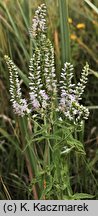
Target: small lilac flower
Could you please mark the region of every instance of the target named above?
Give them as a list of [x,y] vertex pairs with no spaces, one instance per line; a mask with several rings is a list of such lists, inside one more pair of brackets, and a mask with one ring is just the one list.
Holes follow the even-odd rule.
[[35,98],[32,102],[32,105],[34,109],[38,109],[40,106],[40,105],[39,101]]
[[44,100],[48,100],[49,98],[47,94],[46,95],[45,90],[40,90],[39,93],[43,98]]

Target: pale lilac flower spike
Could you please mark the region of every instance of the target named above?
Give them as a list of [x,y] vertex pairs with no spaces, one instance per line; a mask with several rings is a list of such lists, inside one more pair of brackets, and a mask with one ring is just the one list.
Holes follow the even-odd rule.
[[36,36],[37,38],[38,34],[42,34],[44,36],[45,31],[46,33],[46,5],[45,4],[41,4],[41,7],[40,5],[36,11],[35,10],[35,15],[32,21],[32,26],[30,32],[31,38],[36,39]]
[[83,119],[87,119],[89,114],[89,113],[88,109],[84,107],[85,106],[79,104],[79,100],[81,100],[81,96],[83,93],[86,86],[87,79],[89,67],[88,64],[83,68],[81,77],[80,82],[75,86],[76,85],[72,84],[73,70],[73,65],[70,65],[72,64],[66,62],[64,65],[64,68],[61,73],[60,88],[61,92],[59,104],[59,110],[65,115],[67,119],[74,122],[74,124],[82,124]]
[[[47,30],[46,23],[46,8],[45,4],[41,4],[36,11],[34,16],[30,33],[31,38],[33,38],[36,42],[36,46],[34,47],[32,57],[30,61],[29,72],[29,86],[30,104],[31,108],[29,111],[27,102],[24,98],[23,100],[19,81],[18,76],[17,68],[7,55],[5,59],[7,63],[10,74],[10,88],[11,100],[14,112],[20,116],[27,114],[33,110],[38,112],[43,113],[43,110],[50,111],[53,109],[61,115],[76,125],[81,125],[83,121],[88,118],[89,112],[87,108],[80,104],[81,97],[84,91],[87,82],[88,76],[89,66],[87,62],[82,71],[80,80],[76,85],[72,83],[73,75],[74,77],[73,70],[73,65],[67,62],[64,64],[64,68],[62,70],[59,84],[57,84],[57,80],[55,70],[54,49],[50,41],[47,37],[46,30]],[[62,117],[60,116],[59,120]]]
[[27,101],[24,99],[22,99],[22,95],[19,81],[18,76],[17,68],[16,67],[12,61],[8,56],[5,56],[6,63],[7,63],[10,75],[10,93],[11,97],[10,101],[11,100],[14,111],[16,114],[23,117],[25,114],[30,112],[28,108]]

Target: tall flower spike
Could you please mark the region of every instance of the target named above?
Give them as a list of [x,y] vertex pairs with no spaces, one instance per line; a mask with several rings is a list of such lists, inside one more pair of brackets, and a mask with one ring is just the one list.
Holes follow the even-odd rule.
[[73,69],[74,69],[72,64],[71,64],[67,62],[64,64],[64,68],[63,68],[61,73],[60,88],[62,93],[62,89],[66,91],[66,93],[71,93],[72,95],[73,91],[74,84],[72,84],[73,73]]
[[40,103],[39,99],[40,101],[38,94],[38,87],[40,88],[42,87],[40,75],[40,50],[36,48],[35,53],[34,52],[33,56],[30,61],[29,71],[29,75],[30,83],[29,82],[30,94],[29,92],[30,96],[30,100],[32,105],[34,109],[38,109],[40,107]]
[[18,76],[17,68],[16,67],[12,61],[9,57],[5,55],[5,59],[9,70],[10,76],[10,90],[9,90],[10,92],[12,105],[15,113],[19,115],[19,116],[23,116],[27,113],[29,112],[28,106],[27,105],[27,101],[24,99],[22,99],[22,95],[19,81]]
[[30,61],[29,74],[30,84],[29,82],[30,94],[30,99],[32,106],[33,109],[37,109],[42,107],[45,108],[46,108],[47,104],[47,102],[49,98],[44,89],[43,90],[43,86],[41,74],[41,64],[40,66],[41,62],[40,63],[41,59],[41,54],[39,49],[37,48],[36,48],[32,58]]
[[[69,64],[71,63],[66,62],[64,65],[64,69],[63,67],[61,74],[60,87],[61,92],[60,105],[60,110],[64,112],[64,114],[66,113],[66,116],[69,117],[70,121],[72,118],[72,117],[70,113],[69,108],[70,108],[72,103],[75,99],[73,87],[74,87],[74,83],[73,85],[72,82],[71,83],[73,76],[73,65]],[[66,112],[65,111],[66,109]]]
[[85,66],[82,72],[82,75],[80,81],[76,87],[74,86],[76,85],[72,84],[73,70],[73,66],[69,63],[65,63],[64,68],[62,71],[61,76],[60,84],[61,94],[60,98],[59,107],[60,111],[63,112],[67,119],[74,122],[74,124],[81,124],[83,120],[88,118],[89,113],[88,109],[84,107],[85,106],[79,104],[80,97],[84,90],[86,82],[87,82],[88,66],[88,65]]
[[82,71],[82,72],[80,80],[80,82],[78,82],[78,83],[75,90],[75,94],[77,99],[80,100],[81,100],[81,96],[83,93],[86,86],[87,80],[88,80],[88,76],[89,66],[87,62]]
[[30,32],[31,38],[36,39],[37,37],[38,36],[43,35],[43,37],[46,33],[46,6],[45,4],[41,4],[43,5],[39,6],[35,13],[35,15],[32,21],[32,26]]
[[[43,112],[43,108],[47,110],[48,105],[48,111],[51,112],[51,119],[53,118],[51,110],[55,110],[62,112],[66,118],[75,124],[81,124],[83,120],[88,118],[89,112],[84,106],[79,104],[79,102],[84,91],[85,86],[87,81],[88,72],[89,68],[88,64],[83,68],[81,78],[76,87],[72,82],[73,74],[73,65],[67,62],[65,63],[61,73],[61,79],[59,85],[57,85],[57,81],[55,71],[54,54],[54,50],[52,45],[49,39],[47,39],[46,29],[46,7],[44,3],[36,10],[31,30],[31,38],[35,39],[36,45],[33,50],[33,55],[30,61],[29,74],[30,83],[29,84],[31,105],[34,110]],[[9,69],[10,75],[10,87],[11,99],[13,106],[15,112],[19,115],[23,116],[28,110],[27,104],[26,100],[22,98],[21,90],[19,82],[17,69],[9,57],[5,56],[6,61]],[[57,104],[57,100],[59,91],[60,90],[59,104]],[[59,87],[59,89],[57,92],[57,87]]]
[[55,72],[54,59],[54,50],[52,45],[50,41],[51,40],[47,40],[46,45],[44,49],[45,54],[44,58],[45,58],[44,62],[45,66],[44,64],[44,70],[45,82],[46,88],[49,93],[49,95],[55,96],[57,92],[57,81]]

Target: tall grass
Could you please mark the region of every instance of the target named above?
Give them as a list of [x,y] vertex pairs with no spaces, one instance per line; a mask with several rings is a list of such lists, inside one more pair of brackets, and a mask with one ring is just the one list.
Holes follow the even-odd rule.
[[70,62],[70,39],[69,28],[68,17],[69,19],[68,12],[68,0],[59,0],[59,5],[60,21],[61,37],[61,48],[62,60],[62,64],[63,66],[65,62]]

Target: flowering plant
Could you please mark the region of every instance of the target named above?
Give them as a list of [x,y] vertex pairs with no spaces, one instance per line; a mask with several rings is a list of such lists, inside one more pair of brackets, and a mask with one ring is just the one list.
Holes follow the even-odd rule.
[[[68,154],[74,149],[84,154],[84,149],[82,143],[75,139],[74,140],[73,134],[75,126],[81,126],[84,120],[88,118],[89,112],[87,108],[80,104],[81,97],[84,91],[86,84],[88,75],[89,67],[87,62],[83,69],[80,80],[76,85],[72,83],[73,75],[73,64],[66,62],[62,70],[59,83],[57,81],[55,69],[54,50],[51,42],[47,36],[46,13],[46,8],[45,4],[41,4],[36,11],[33,19],[32,26],[30,32],[30,36],[34,43],[32,54],[30,61],[29,72],[29,93],[30,99],[28,103],[26,99],[22,98],[20,83],[19,81],[17,68],[9,57],[5,56],[6,63],[7,63],[10,74],[10,92],[12,105],[15,113],[21,120],[22,131],[23,139],[23,150],[26,149],[27,151],[26,153],[34,174],[31,179],[31,184],[35,187],[35,184],[38,183],[40,189],[40,199],[45,195],[47,198],[51,198],[52,195],[55,198],[62,198],[62,195],[58,197],[58,194],[63,194],[59,191],[61,191],[65,194],[69,194],[69,185],[68,189],[65,184],[65,180],[69,184],[69,175],[68,173],[67,162],[65,166],[65,160],[62,155],[64,155]],[[37,189],[33,188],[34,198],[39,198],[36,194],[37,194]],[[70,188],[70,197],[73,191]],[[48,185],[51,180],[51,187]],[[56,188],[57,192],[53,195]],[[42,191],[41,187],[43,188],[44,192]],[[25,121],[25,127],[23,125]],[[62,182],[62,187],[60,182]]]
[[[57,110],[63,113],[65,117],[72,121],[76,124],[81,123],[83,119],[87,119],[89,114],[88,110],[84,106],[79,104],[80,99],[81,101],[81,96],[84,91],[86,85],[89,67],[87,63],[85,67],[84,66],[82,73],[80,81],[76,86],[72,84],[73,72],[73,66],[69,63],[65,63],[61,73],[61,79],[58,85],[55,72],[54,50],[52,45],[50,41],[47,37],[47,31],[46,33],[47,28],[46,23],[46,7],[43,3],[35,13],[35,18],[34,16],[33,22],[30,33],[31,38],[35,40],[36,42],[35,48],[34,48],[32,57],[30,61],[29,72],[29,79],[30,97],[31,109],[28,108],[27,101],[24,99],[22,99],[22,96],[19,82],[17,69],[12,61],[9,57],[5,56],[6,61],[10,72],[10,91],[12,104],[14,109],[15,113],[21,116],[30,113],[30,110],[35,110],[48,109],[48,107],[51,107],[51,103],[54,99],[54,104],[57,100],[57,104],[55,104]],[[59,95],[58,91],[61,94]]]

